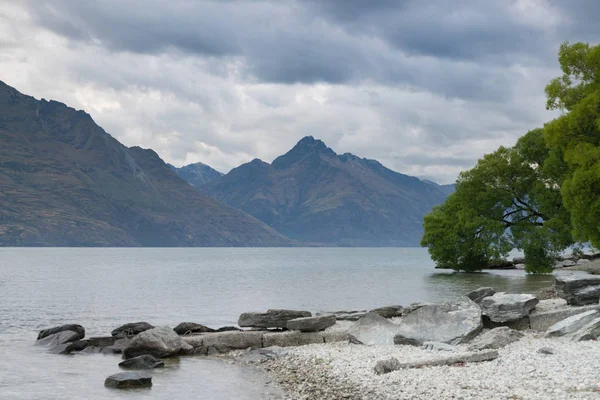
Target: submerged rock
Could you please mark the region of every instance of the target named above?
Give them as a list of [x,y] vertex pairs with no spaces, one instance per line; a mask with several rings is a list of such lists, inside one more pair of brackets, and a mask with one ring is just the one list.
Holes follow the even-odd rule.
[[307,317],[312,317],[311,313],[307,311],[303,311],[279,309],[271,309],[264,313],[245,313],[241,314],[238,321],[238,325],[241,327],[264,328],[287,328],[287,322],[293,319]]
[[35,344],[42,346],[55,347],[67,343],[74,342],[80,340],[79,333],[72,331],[60,331],[60,332],[49,335],[41,339],[37,340]]
[[482,300],[480,305],[484,316],[486,316],[492,321],[502,323],[519,320],[529,315],[530,311],[540,302],[537,298],[530,294],[507,294],[503,292],[499,292]]
[[600,297],[600,276],[589,274],[579,274],[575,275],[566,275],[556,276],[555,283],[558,295],[566,300],[569,305],[579,305],[598,304]]
[[480,304],[483,299],[490,296],[494,295],[496,292],[493,288],[489,287],[481,287],[471,292],[466,295],[468,297],[473,301],[478,304]]
[[147,354],[159,358],[176,356],[178,354],[191,352],[194,349],[169,327],[163,326],[144,331],[135,336],[123,351],[123,357],[127,359]]
[[504,347],[519,340],[524,336],[521,332],[505,327],[497,327],[477,337],[468,348],[469,351],[477,351],[489,349],[499,349]]
[[51,335],[54,334],[65,331],[70,331],[75,332],[79,335],[79,339],[83,339],[85,336],[85,330],[83,326],[76,324],[67,324],[69,325],[64,325],[51,328],[40,331],[37,338],[39,340]]
[[296,318],[287,322],[287,328],[290,330],[296,330],[304,332],[310,332],[321,331],[326,329],[336,324],[336,317],[333,315],[319,315],[321,316],[312,317]]
[[163,361],[152,356],[147,354],[144,355],[125,360],[120,363],[119,362],[119,366],[125,369],[148,369],[161,368],[165,366]]
[[172,329],[178,334],[182,335],[190,333],[206,333],[215,332],[215,330],[200,324],[189,322],[182,322]]
[[134,336],[149,329],[153,329],[155,327],[150,324],[146,322],[137,322],[133,323],[128,323],[121,326],[115,329],[110,334],[115,337],[129,337]]
[[124,389],[143,388],[152,386],[152,376],[146,373],[134,372],[122,372],[109,376],[105,381],[105,386],[113,388]]

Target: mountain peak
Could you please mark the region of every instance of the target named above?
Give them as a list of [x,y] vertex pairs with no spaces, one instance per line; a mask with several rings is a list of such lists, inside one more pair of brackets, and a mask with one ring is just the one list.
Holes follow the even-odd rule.
[[312,154],[323,154],[335,157],[336,153],[331,149],[322,141],[311,136],[306,136],[299,141],[292,149],[285,154],[277,158],[273,161],[272,166],[277,169],[284,169]]

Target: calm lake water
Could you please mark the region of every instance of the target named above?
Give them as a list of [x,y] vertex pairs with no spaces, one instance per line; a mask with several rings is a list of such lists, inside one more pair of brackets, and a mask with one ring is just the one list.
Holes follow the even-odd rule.
[[0,248],[0,399],[84,399],[145,398],[262,399],[270,389],[263,377],[251,369],[232,365],[219,360],[187,357],[171,363],[163,370],[154,372],[154,387],[150,390],[124,393],[103,387],[105,377],[118,371],[119,356],[87,355],[63,356],[46,354],[42,349],[33,346],[38,330],[67,323],[81,323],[86,329],[86,336],[104,336],[123,323],[138,321],[173,326],[183,321],[197,322],[214,327],[236,324],[239,314],[248,311],[263,311],[269,308],[288,308],[309,310],[313,312],[366,309],[395,304],[407,305],[412,302],[448,300],[481,286],[493,286],[497,291],[534,292],[553,283],[553,276],[527,276],[523,271],[500,271],[493,273],[462,274],[437,271],[424,248],[386,248],[162,249],[46,249]]

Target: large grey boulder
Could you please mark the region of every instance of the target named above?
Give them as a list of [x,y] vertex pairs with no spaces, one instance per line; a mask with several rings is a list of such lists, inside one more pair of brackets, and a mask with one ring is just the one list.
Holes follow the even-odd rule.
[[163,326],[144,331],[135,336],[123,351],[123,358],[127,359],[147,354],[151,355],[157,358],[170,357],[191,352],[194,349],[178,335],[168,326]]
[[68,343],[78,341],[80,338],[78,333],[73,331],[61,331],[50,335],[36,341],[36,345],[51,347],[54,347]]
[[118,364],[120,367],[126,369],[149,369],[160,368],[164,367],[164,362],[150,355],[144,355],[125,360]]
[[434,305],[426,305],[421,307],[404,317],[402,319],[398,326],[397,335],[423,343],[429,341],[440,342],[454,345],[468,342],[480,332],[483,328],[480,307],[474,302],[466,297],[460,297],[458,300]]
[[122,389],[132,389],[137,388],[152,387],[152,376],[146,373],[136,372],[122,372],[109,376],[105,381],[105,386],[108,387]]
[[600,305],[594,305],[575,307],[569,306],[543,311],[538,311],[539,304],[529,316],[530,322],[530,327],[532,330],[545,331],[553,325],[570,317],[591,310],[600,310]]
[[129,337],[134,336],[140,333],[154,328],[155,327],[146,322],[137,322],[133,323],[128,323],[121,326],[115,329],[110,334],[115,337]]
[[245,313],[241,314],[238,321],[238,325],[241,327],[264,328],[287,328],[287,322],[293,319],[307,317],[312,317],[311,313],[307,311],[303,311],[279,309],[271,309],[264,313]]
[[580,329],[572,335],[570,335],[570,339],[573,341],[596,340],[600,335],[600,317],[594,319]]
[[486,316],[492,321],[502,323],[519,320],[529,315],[532,309],[540,302],[538,298],[530,294],[508,294],[500,292],[485,298],[481,301],[480,305],[484,316]]
[[600,316],[600,312],[597,310],[590,310],[571,316],[560,321],[548,328],[546,332],[547,336],[552,337],[558,337],[562,336],[573,335],[585,326]]
[[51,328],[40,331],[37,338],[39,340],[44,338],[50,335],[64,331],[70,331],[75,332],[79,335],[79,339],[83,339],[85,336],[85,330],[83,326],[76,324],[67,324],[69,325],[64,325]]
[[357,321],[348,328],[347,333],[365,345],[389,345],[394,344],[394,337],[400,333],[400,326],[389,321],[385,318],[377,314],[371,313],[367,313],[366,315]]
[[519,340],[524,336],[521,332],[505,327],[497,327],[475,338],[468,348],[469,351],[479,351],[489,349],[499,349],[504,347]]
[[211,333],[216,331],[211,328],[207,327],[203,325],[191,322],[182,322],[172,329],[178,334],[181,335],[195,333]]
[[310,332],[321,331],[326,329],[336,324],[336,317],[333,315],[319,315],[321,316],[297,318],[292,320],[287,321],[287,328],[290,330],[296,330],[304,332]]
[[391,318],[400,317],[403,315],[404,307],[403,307],[399,305],[394,305],[390,306],[380,307],[369,311],[369,312],[377,314],[385,318]]
[[566,300],[571,305],[579,305],[598,304],[600,297],[600,276],[589,274],[575,274],[571,275],[560,275],[555,278],[555,284],[558,295]]
[[468,297],[473,301],[478,304],[480,304],[483,299],[490,296],[494,295],[496,292],[493,288],[489,287],[481,287],[471,292],[466,295]]

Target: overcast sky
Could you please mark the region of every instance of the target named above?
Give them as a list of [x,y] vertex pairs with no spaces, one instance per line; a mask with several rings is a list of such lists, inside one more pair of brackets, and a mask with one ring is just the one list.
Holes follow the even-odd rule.
[[445,183],[453,182],[460,171],[472,167],[478,158],[502,145],[512,146],[518,137],[555,116],[545,109],[544,85],[559,73],[556,52],[563,40],[597,42],[600,37],[600,1],[590,0],[408,0],[202,1],[180,0],[0,0],[0,80],[35,98],[55,99],[90,113],[96,122],[125,145],[153,148],[166,161],[178,166],[201,161],[223,172],[257,157],[270,162],[308,134],[323,140],[338,153],[350,152],[362,157],[372,158],[397,171]]

